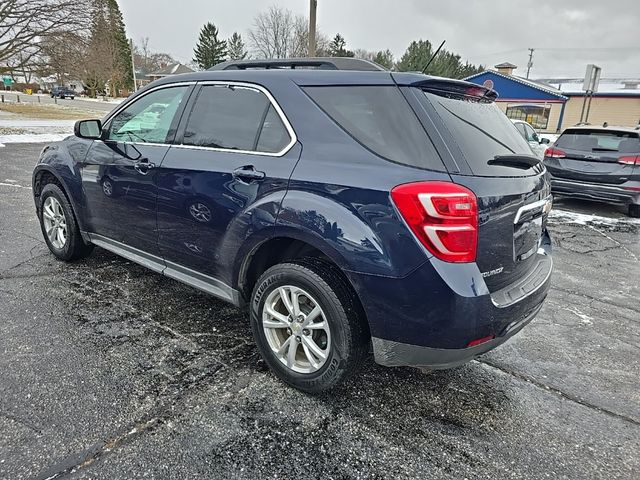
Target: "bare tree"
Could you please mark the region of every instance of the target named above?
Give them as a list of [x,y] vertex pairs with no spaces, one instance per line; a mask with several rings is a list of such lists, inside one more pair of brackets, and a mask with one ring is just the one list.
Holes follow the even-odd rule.
[[9,70],[7,63],[9,59],[22,58],[21,62],[23,66],[29,63],[39,53],[39,48],[43,40],[50,35],[62,32],[73,32],[85,29],[87,24],[87,17],[89,0],[3,0],[0,4],[0,70]]
[[267,10],[258,14],[254,20],[253,28],[249,30],[248,34],[250,43],[255,52],[255,55],[260,58],[283,58],[291,56],[294,26],[294,18],[290,10],[273,5]]
[[[294,16],[290,10],[276,6],[272,6],[267,10],[260,13],[255,17],[253,27],[248,31],[249,42],[254,54],[258,58],[271,58],[304,57],[308,56],[308,41],[309,37],[308,18],[304,16]],[[316,35],[317,51],[319,56],[326,55],[329,43],[328,38],[317,30]]]

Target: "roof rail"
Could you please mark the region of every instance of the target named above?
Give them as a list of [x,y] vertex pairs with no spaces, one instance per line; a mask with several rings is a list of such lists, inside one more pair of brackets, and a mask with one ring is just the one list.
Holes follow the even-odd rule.
[[386,71],[387,69],[373,62],[363,59],[348,57],[312,57],[308,58],[269,59],[263,60],[233,60],[219,63],[208,70],[236,70],[259,69],[310,69],[333,70],[370,71]]

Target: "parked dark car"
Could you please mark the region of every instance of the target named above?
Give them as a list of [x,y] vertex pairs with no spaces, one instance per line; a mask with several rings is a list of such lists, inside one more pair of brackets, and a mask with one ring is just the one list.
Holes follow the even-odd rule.
[[372,348],[378,364],[442,369],[457,366],[497,346],[522,329],[539,311],[549,288],[552,267],[551,246],[546,224],[552,198],[545,168],[494,102],[497,93],[470,83],[416,74],[345,70],[281,68],[282,59],[275,70],[244,62],[241,69],[192,73],[159,80],[133,95],[104,119],[77,122],[74,136],[44,149],[33,174],[33,195],[45,240],[54,256],[69,261],[89,255],[94,244],[241,307],[246,305],[258,350],[277,377],[306,392],[326,391],[354,372]]
[[628,208],[628,214],[633,217],[640,217],[640,127],[601,127],[584,125],[566,129],[551,148],[546,149],[544,162],[551,176],[552,190],[555,194],[589,200],[594,200],[623,205]]
[[50,93],[51,98],[58,98],[62,99],[69,98],[73,100],[76,96],[76,92],[66,87],[53,87]]

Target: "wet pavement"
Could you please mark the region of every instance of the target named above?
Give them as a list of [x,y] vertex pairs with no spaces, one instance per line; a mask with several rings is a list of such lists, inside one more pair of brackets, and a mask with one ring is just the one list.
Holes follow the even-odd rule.
[[53,259],[42,241],[31,198],[30,171],[42,146],[13,144],[0,149],[0,478],[301,478],[637,478],[640,467],[640,305],[640,221],[627,218],[620,208],[580,202],[557,202],[550,223],[555,249],[555,271],[552,291],[538,318],[508,343],[475,361],[454,370],[426,374],[414,369],[386,369],[369,362],[354,380],[325,396],[310,396],[283,386],[266,369],[253,344],[246,314],[191,288],[155,274],[98,248],[87,260],[67,265]]

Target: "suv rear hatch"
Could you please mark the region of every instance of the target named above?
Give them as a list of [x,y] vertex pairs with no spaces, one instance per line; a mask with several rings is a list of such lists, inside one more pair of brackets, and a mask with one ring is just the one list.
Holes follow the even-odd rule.
[[402,88],[406,97],[424,124],[432,123],[438,137],[431,140],[440,145],[439,151],[453,181],[471,190],[477,198],[478,218],[478,233],[476,263],[482,272],[490,293],[514,285],[542,271],[543,275],[551,268],[542,269],[539,263],[551,261],[536,254],[544,239],[547,215],[551,205],[550,187],[544,166],[532,153],[531,149],[512,123],[495,104],[496,93],[483,87],[459,81],[432,78],[421,82],[414,82]]
[[581,128],[566,129],[552,147],[545,152],[545,164],[550,173],[555,177],[591,183],[621,184],[627,181],[633,172],[635,164],[640,164],[640,138],[638,133],[612,128]]

